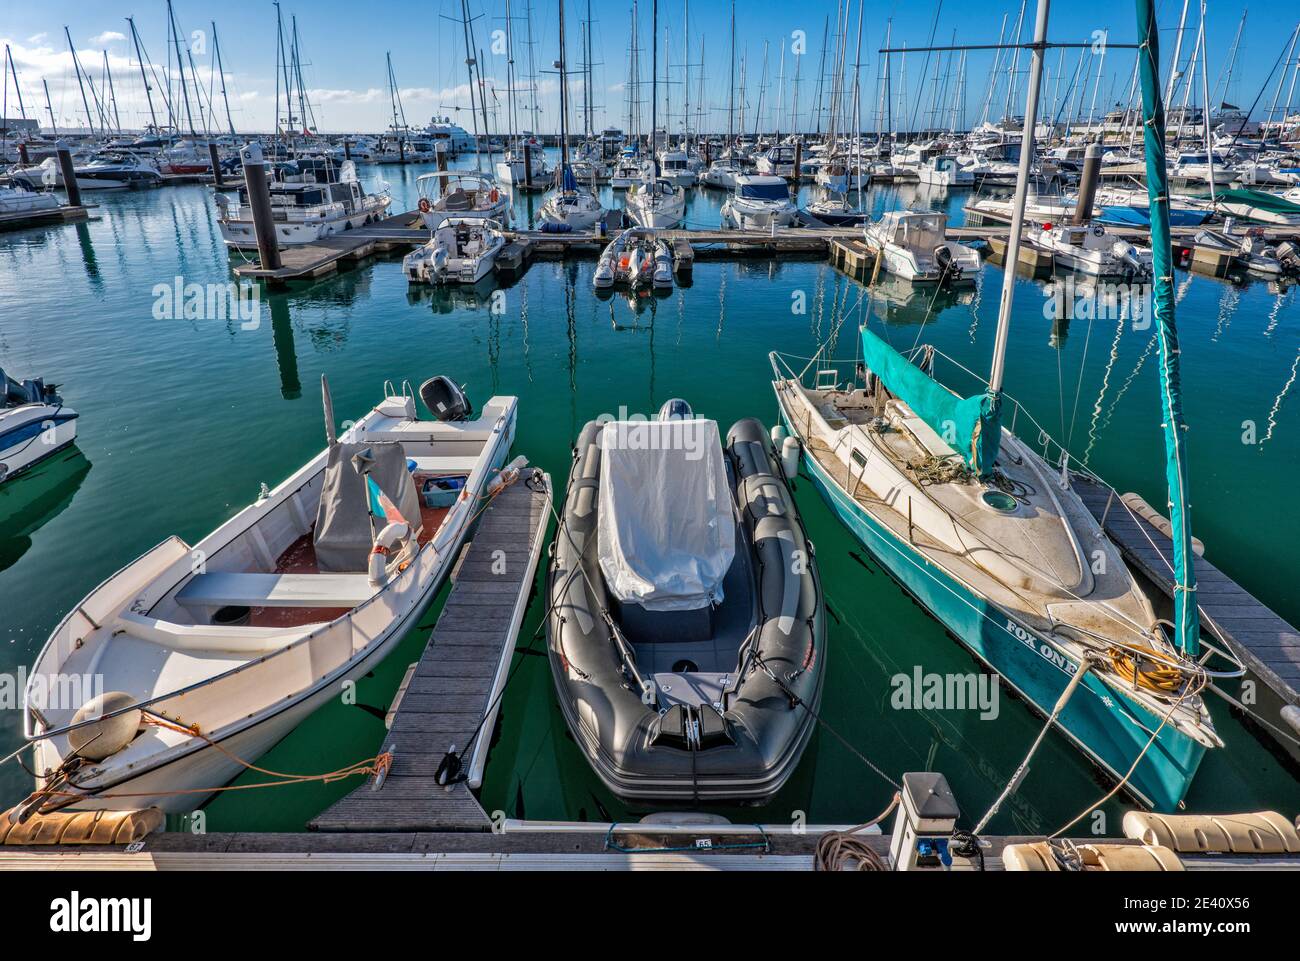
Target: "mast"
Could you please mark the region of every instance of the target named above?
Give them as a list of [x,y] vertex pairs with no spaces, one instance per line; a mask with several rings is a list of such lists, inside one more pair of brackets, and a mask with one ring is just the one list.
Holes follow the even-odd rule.
[[1199,655],[1199,616],[1187,495],[1187,457],[1180,380],[1180,355],[1175,318],[1175,300],[1169,218],[1169,195],[1167,179],[1164,106],[1159,93],[1158,28],[1153,0],[1137,0],[1137,13],[1147,181],[1151,218],[1151,244],[1153,252],[1153,314],[1156,324],[1160,362],[1163,425],[1175,571],[1174,620],[1176,643],[1187,657]]
[[20,108],[20,115],[25,121],[27,117],[16,72],[16,67],[11,53],[9,44],[5,44],[5,48],[6,58],[10,72],[12,76]]
[[[462,0],[462,19],[465,44],[467,73],[471,103],[471,116],[475,118],[476,168],[482,170],[482,141],[487,135],[487,108],[481,84],[479,85],[480,103],[476,105],[474,99],[475,82],[474,71],[477,61],[474,53],[475,47],[467,0]],[[481,105],[484,135],[479,136],[477,110]]]
[[120,116],[116,99],[111,70],[106,49],[103,50],[103,58],[104,74],[109,100],[112,106],[114,125],[119,135],[121,134]]
[[47,108],[51,122],[52,133],[57,139],[58,135],[58,129],[51,103],[47,80],[43,78],[42,81],[44,89]]
[[561,160],[558,181],[562,192],[568,168],[568,79],[567,75],[564,0],[558,0],[559,16],[559,34],[560,56],[557,64],[560,80],[560,150]]
[[735,0],[731,0],[730,11],[730,57],[728,123],[728,149],[734,149],[735,92],[736,76],[735,37]]
[[689,94],[689,0],[683,0],[683,78],[684,104],[682,149],[686,150],[686,144],[689,137],[689,119],[690,115]]
[[213,35],[214,49],[218,73],[221,78],[221,92],[226,113],[229,132],[231,136],[235,136],[235,131],[231,114],[221,54],[215,21],[211,22]]
[[652,5],[652,83],[650,147],[652,179],[658,179],[659,170],[657,152],[655,147],[657,122],[657,65],[658,35],[657,18],[658,0],[653,0]]
[[152,99],[151,87],[145,69],[144,57],[133,17],[126,17],[139,63],[140,72],[145,91],[151,118],[151,125],[156,135],[158,130],[156,115]]
[[993,358],[988,391],[994,405],[1000,405],[1005,369],[1005,360],[1016,277],[1015,265],[1019,263],[1026,200],[1030,178],[1046,39],[1050,0],[1037,0],[1037,9],[1018,172],[1006,255]]
[[65,34],[72,57],[77,78],[91,136],[95,135],[94,121],[90,109],[82,77],[79,61],[72,43],[69,28],[65,25]]
[[1200,1],[1200,20],[1198,36],[1198,44],[1201,48],[1202,56],[1201,64],[1202,86],[1202,92],[1206,102],[1202,112],[1202,120],[1206,149],[1207,163],[1210,175],[1208,179],[1212,201],[1216,199],[1216,191],[1214,173],[1214,158],[1210,122],[1209,94],[1208,85],[1208,53],[1205,47],[1205,21],[1206,5],[1205,0]]
[[507,115],[509,122],[509,149],[512,156],[517,156],[519,148],[514,66],[513,47],[513,33],[510,0],[506,0],[505,5],[507,71],[507,89],[508,93],[507,108]]
[[187,122],[192,137],[197,136],[192,117],[188,88],[186,82],[178,30],[171,0],[167,0],[167,9],[170,27],[176,52],[179,84],[183,95]]
[[1179,67],[1183,38],[1185,29],[1189,0],[1183,0],[1179,23],[1175,36],[1175,43],[1170,64],[1169,78],[1164,98],[1166,111],[1171,102],[1178,83],[1183,75]]

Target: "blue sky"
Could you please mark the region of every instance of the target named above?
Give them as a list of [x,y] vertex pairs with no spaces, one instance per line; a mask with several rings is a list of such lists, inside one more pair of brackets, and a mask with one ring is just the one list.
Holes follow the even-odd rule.
[[[432,114],[449,113],[471,130],[459,0],[369,0],[283,0],[285,18],[297,13],[304,60],[303,74],[320,131],[381,130],[391,121],[384,54],[391,50],[408,122],[424,124]],[[48,0],[40,4],[5,3],[0,13],[0,39],[12,46],[27,112],[48,124],[42,81],[48,82],[54,113],[61,127],[85,126],[85,119],[62,28],[68,25],[82,65],[98,88],[104,86],[103,61],[107,51],[122,127],[141,127],[149,115],[125,17],[134,16],[148,55],[162,73],[167,54],[163,0]],[[779,0],[750,0],[737,4],[737,56],[745,58],[747,125],[752,127],[758,106],[763,54],[767,44],[767,85],[763,92],[763,127],[771,129],[778,102],[783,108],[783,130],[793,116],[809,127],[825,23],[836,19],[832,0],[798,3]],[[191,46],[200,83],[220,100],[208,20],[215,17],[235,127],[244,130],[270,130],[274,120],[275,12],[270,0],[175,0],[176,20]],[[705,127],[725,130],[729,61],[729,1],[689,1],[689,29],[683,37],[683,0],[662,0],[659,11],[660,73],[667,69],[671,128],[681,129],[683,97],[683,41],[688,39],[692,126],[698,114],[701,44],[704,61]],[[924,45],[939,7],[936,42],[996,42],[1004,13],[1014,27],[1021,0],[869,3],[863,19],[863,124],[875,128],[878,54],[890,18],[894,45]],[[595,123],[625,126],[631,1],[592,3]],[[1245,107],[1254,101],[1295,25],[1298,8],[1277,4],[1254,9],[1247,18],[1228,100]],[[1116,43],[1134,41],[1135,18],[1133,2],[1058,2],[1050,19],[1052,39],[1082,41],[1105,29]],[[504,42],[506,0],[469,0],[491,104],[501,104],[492,123],[494,133],[505,123],[507,88]],[[536,127],[549,131],[558,125],[558,82],[551,65],[558,56],[558,0],[532,0],[532,23],[540,114]],[[1209,0],[1207,22],[1211,87],[1219,78],[1245,5]],[[1096,88],[1097,110],[1127,98],[1133,51],[1112,50],[1084,98],[1084,114]],[[976,52],[967,56],[965,120],[978,123],[988,87],[992,53]],[[587,0],[566,0],[570,69],[577,69]],[[519,86],[526,85],[525,0],[510,0]],[[644,101],[649,98],[651,0],[639,0]],[[1159,6],[1165,62],[1171,53],[1182,0],[1162,0]],[[922,74],[924,54],[907,56],[906,76],[913,94]],[[940,74],[946,104],[956,99],[956,62]],[[1198,1],[1190,3],[1184,60],[1193,45]],[[1068,53],[1061,71],[1063,90],[1078,68],[1077,53]],[[847,59],[854,60],[858,4],[853,1]],[[937,64],[932,60],[922,110],[929,110]],[[894,95],[900,97],[903,65],[894,58]],[[778,89],[782,48],[786,52],[784,97]],[[1256,114],[1268,110],[1276,73]],[[9,81],[9,115],[18,116],[15,94]],[[571,80],[575,103],[582,99],[581,81]],[[1029,0],[1024,33],[1029,35],[1034,4]],[[803,57],[795,55],[799,37],[806,38]]]

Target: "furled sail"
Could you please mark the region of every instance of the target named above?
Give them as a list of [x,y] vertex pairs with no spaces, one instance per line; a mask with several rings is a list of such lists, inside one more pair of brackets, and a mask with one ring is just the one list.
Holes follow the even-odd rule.
[[980,477],[989,476],[999,451],[1001,427],[1000,402],[988,393],[966,398],[958,396],[937,382],[879,337],[864,327],[862,331],[863,356],[867,367],[891,393],[906,403],[909,408],[957,451],[971,470]]

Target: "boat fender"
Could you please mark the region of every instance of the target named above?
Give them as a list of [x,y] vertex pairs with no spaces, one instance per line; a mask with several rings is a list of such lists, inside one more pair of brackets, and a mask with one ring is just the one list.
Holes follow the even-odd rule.
[[522,469],[528,466],[528,459],[521,454],[504,467],[500,471],[490,482],[487,490],[488,496],[495,495],[499,490],[516,482]]
[[421,198],[418,204],[418,208],[421,213],[428,213],[432,209],[430,201],[426,198]]
[[800,462],[801,449],[798,439],[788,435],[782,440],[780,445],[782,470],[787,480],[793,481],[797,478]]
[[[73,754],[91,761],[101,761],[117,753],[131,743],[138,733],[143,721],[143,714],[139,709],[123,710],[131,707],[137,699],[126,692],[110,691],[92,698],[77,710],[72,719],[73,725],[99,718],[103,719],[68,732],[68,742]],[[111,717],[103,716],[117,711],[124,711]]]
[[786,428],[781,424],[777,424],[771,428],[770,437],[774,448],[780,449],[783,441],[787,434]]
[[404,548],[410,537],[411,530],[407,523],[397,522],[386,525],[374,541],[369,560],[368,576],[371,584],[377,586],[385,583],[389,556],[396,552],[395,549]]

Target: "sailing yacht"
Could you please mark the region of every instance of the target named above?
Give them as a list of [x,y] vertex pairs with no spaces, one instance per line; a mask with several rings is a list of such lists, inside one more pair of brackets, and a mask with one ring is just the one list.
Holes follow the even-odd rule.
[[[833,510],[898,582],[966,647],[1142,803],[1169,812],[1181,804],[1206,750],[1223,746],[1201,695],[1212,677],[1240,676],[1241,670],[1211,672],[1201,651],[1218,654],[1200,638],[1184,493],[1186,483],[1172,284],[1157,283],[1155,317],[1160,350],[1176,583],[1173,629],[1161,613],[1165,603],[1132,571],[1083,501],[1081,490],[1101,483],[1085,470],[1070,468],[1069,456],[1001,389],[1015,278],[1010,270],[1005,275],[992,369],[983,394],[961,397],[935,378],[936,364],[947,357],[926,344],[902,354],[864,324],[860,330],[861,356],[839,363],[817,356],[805,363],[773,352],[771,359],[782,426],[801,446],[805,468]],[[1024,139],[1008,258],[1014,263],[1021,233],[1043,56],[1033,53]],[[1142,27],[1146,63],[1142,72],[1144,102],[1160,122],[1154,15]],[[1157,278],[1173,274],[1167,218],[1153,218]],[[1152,197],[1163,199],[1167,174],[1149,145],[1148,176]],[[1046,18],[1041,1],[1034,43],[1046,44]],[[1032,427],[1033,446],[1013,432],[1018,419]],[[1164,141],[1162,123],[1147,126],[1148,145]]]
[[[657,139],[658,39],[656,35],[652,51],[651,121],[650,155],[648,168],[640,182],[630,187],[626,204],[627,216],[638,226],[655,229],[671,229],[681,225],[685,211],[685,193],[683,189],[661,175],[655,145]],[[655,0],[652,10],[656,23],[658,0]]]

